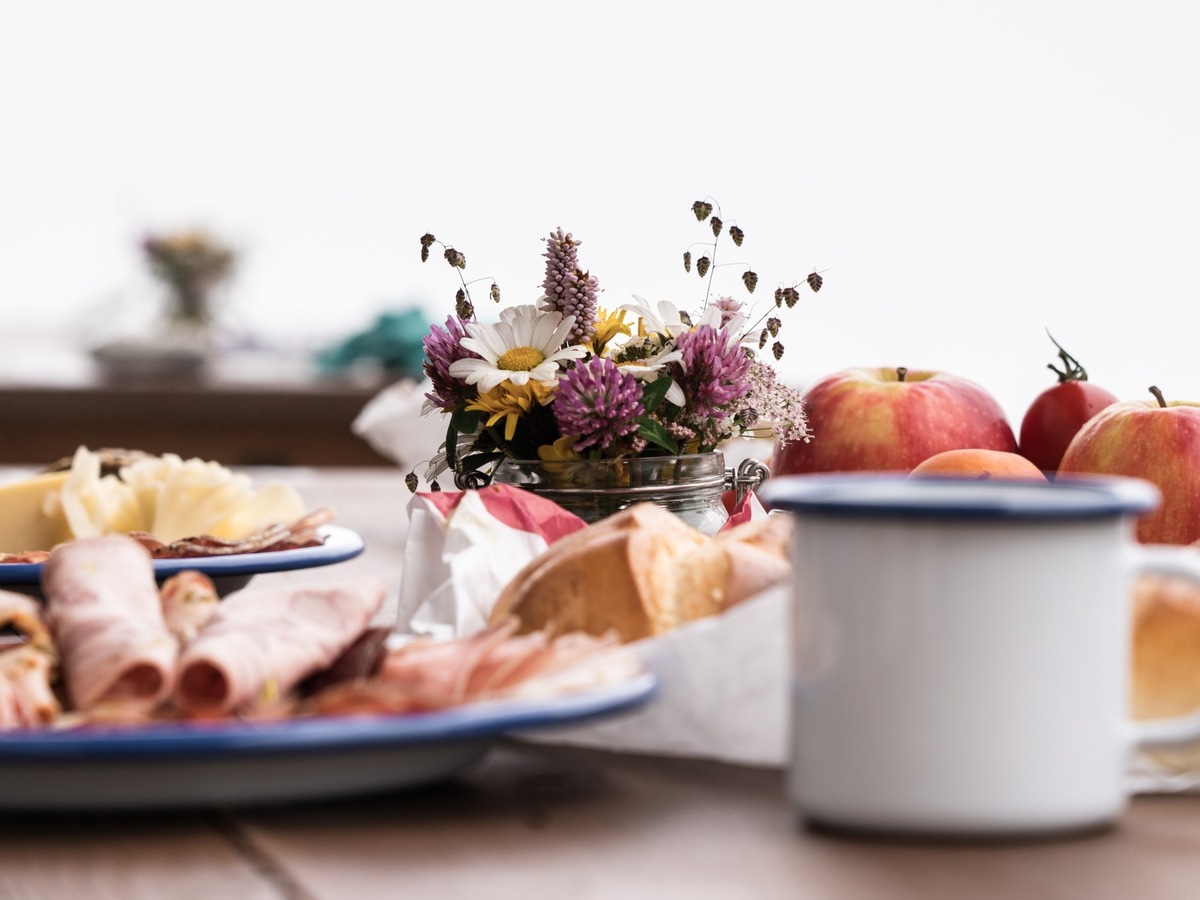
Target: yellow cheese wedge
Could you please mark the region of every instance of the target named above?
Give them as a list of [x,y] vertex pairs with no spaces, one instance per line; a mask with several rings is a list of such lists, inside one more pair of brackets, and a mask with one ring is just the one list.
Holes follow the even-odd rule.
[[306,509],[298,493],[288,485],[273,482],[255,491],[248,475],[233,472],[218,464],[197,459],[185,460],[171,454],[126,466],[120,476],[101,476],[100,459],[82,446],[77,452],[71,470],[38,476],[0,486],[0,554],[49,549],[72,539],[143,530],[166,542],[208,534],[232,541],[243,538],[275,522],[292,522],[303,515]]
[[54,512],[47,514],[47,496],[60,490],[68,477],[68,471],[41,475],[0,486],[0,553],[15,553],[33,550],[47,550],[72,537],[60,505],[50,504]]

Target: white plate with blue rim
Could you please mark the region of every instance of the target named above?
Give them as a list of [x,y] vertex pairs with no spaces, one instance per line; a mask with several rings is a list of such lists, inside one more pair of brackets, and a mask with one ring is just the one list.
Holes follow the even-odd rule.
[[[212,580],[219,594],[223,596],[246,585],[255,575],[324,566],[355,558],[365,550],[365,543],[362,537],[351,529],[334,525],[319,527],[317,534],[323,539],[321,544],[291,549],[201,557],[155,559],[153,563],[156,579],[160,582],[182,570],[194,570],[202,572]],[[38,597],[41,593],[42,563],[2,563],[0,567],[0,589],[12,590]]]
[[482,757],[503,735],[584,722],[638,708],[652,699],[658,687],[654,674],[644,672],[627,680],[549,698],[494,700],[416,714],[295,718],[260,722],[232,721],[176,722],[0,732],[0,811],[39,811],[52,812],[242,806],[321,800],[415,787],[448,778]]

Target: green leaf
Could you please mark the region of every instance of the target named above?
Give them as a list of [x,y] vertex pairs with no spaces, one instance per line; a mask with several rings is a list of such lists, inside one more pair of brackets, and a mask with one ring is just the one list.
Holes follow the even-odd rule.
[[652,382],[644,384],[642,396],[642,404],[647,412],[655,412],[661,405],[672,384],[670,377],[661,376]]
[[452,471],[457,469],[457,438],[458,432],[455,423],[455,414],[453,414],[447,432],[445,443],[448,466]]
[[472,434],[477,430],[479,423],[481,413],[474,411],[470,411],[463,409],[455,409],[451,414],[451,424],[459,433]]
[[678,454],[679,450],[676,441],[660,422],[654,419],[644,416],[638,418],[638,434],[649,442],[655,445],[667,450],[673,454]]
[[457,471],[458,458],[457,449],[459,433],[472,434],[477,430],[480,417],[479,413],[459,408],[454,410],[451,414],[447,432],[446,445],[447,462],[451,470]]

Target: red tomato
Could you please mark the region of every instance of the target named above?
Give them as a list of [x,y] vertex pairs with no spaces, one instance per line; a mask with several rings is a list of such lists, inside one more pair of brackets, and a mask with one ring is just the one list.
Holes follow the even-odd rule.
[[1113,393],[1087,380],[1087,373],[1076,360],[1059,347],[1059,356],[1064,364],[1064,371],[1049,365],[1059,376],[1059,383],[1047,389],[1037,396],[1026,412],[1021,425],[1019,437],[1019,452],[1045,472],[1056,472],[1069,443],[1082,426],[1097,413],[1118,400]]

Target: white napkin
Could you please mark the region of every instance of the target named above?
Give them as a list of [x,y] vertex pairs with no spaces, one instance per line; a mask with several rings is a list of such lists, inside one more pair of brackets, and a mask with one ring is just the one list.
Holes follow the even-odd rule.
[[628,645],[659,678],[661,688],[657,700],[635,713],[591,724],[528,734],[529,740],[632,752],[712,759],[745,765],[783,767],[789,749],[787,687],[789,586],[778,586],[753,597],[722,615],[692,622],[664,635]]
[[388,386],[370,400],[359,413],[351,427],[353,432],[364,439],[374,450],[403,468],[415,468],[419,463],[432,457],[446,437],[448,418],[440,414],[421,415],[425,399],[424,394],[433,388],[428,381],[418,383],[411,380],[402,380]]

